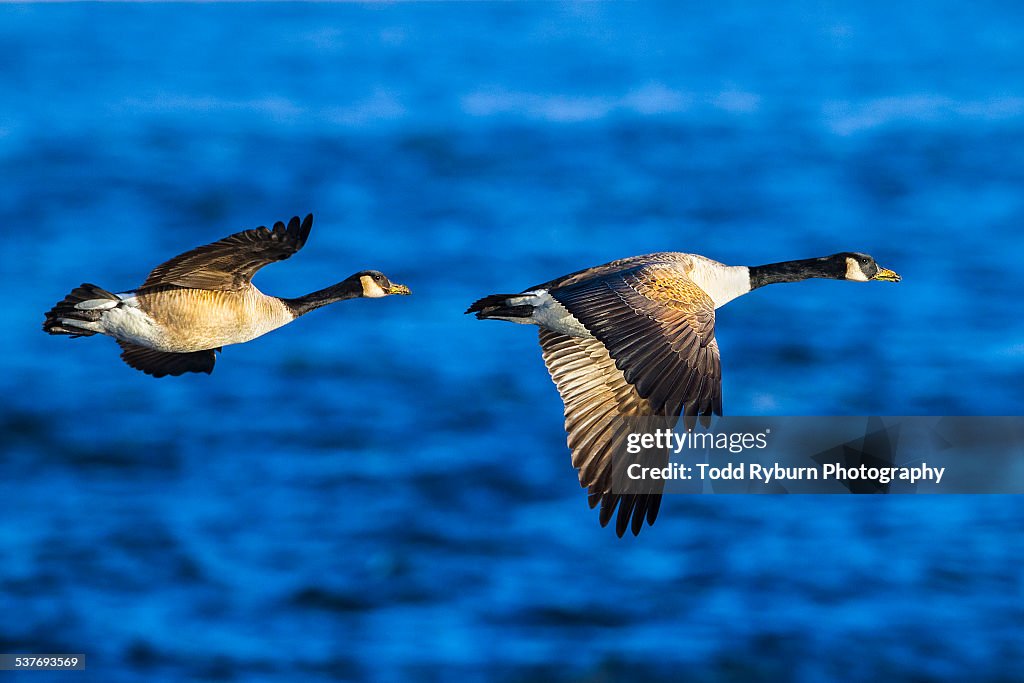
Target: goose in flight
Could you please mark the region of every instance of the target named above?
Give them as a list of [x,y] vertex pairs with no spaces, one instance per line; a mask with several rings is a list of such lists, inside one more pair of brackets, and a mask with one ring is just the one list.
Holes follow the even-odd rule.
[[662,494],[619,494],[612,490],[613,458],[622,455],[626,436],[623,422],[615,417],[654,416],[709,421],[712,414],[722,415],[721,365],[715,334],[715,310],[733,299],[765,285],[817,278],[857,281],[900,281],[900,275],[881,267],[867,254],[846,252],[824,257],[755,266],[728,266],[696,254],[666,252],[628,258],[579,271],[514,294],[495,294],[478,300],[466,311],[481,319],[496,319],[538,326],[543,359],[563,401],[568,443],[581,485],[588,489],[590,507],[600,504],[600,524],[606,527],[617,509],[616,532],[621,537],[628,528],[638,535],[645,521],[653,525],[659,510]]
[[92,284],[82,284],[47,312],[43,328],[48,334],[78,337],[102,334],[113,337],[122,349],[121,358],[132,367],[154,377],[175,376],[190,372],[212,373],[217,352],[225,345],[244,343],[291,322],[310,311],[335,302],[360,297],[382,297],[394,294],[409,295],[409,287],[391,283],[383,273],[371,270],[361,271],[330,287],[292,300],[265,295],[250,282],[257,271],[270,263],[285,260],[302,249],[310,233],[313,219],[312,213],[301,220],[296,216],[286,225],[279,221],[271,229],[260,227],[240,232],[182,254],[156,267],[138,289],[116,294]]

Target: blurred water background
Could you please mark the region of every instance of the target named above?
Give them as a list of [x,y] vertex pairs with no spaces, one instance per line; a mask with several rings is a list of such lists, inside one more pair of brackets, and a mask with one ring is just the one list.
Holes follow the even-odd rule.
[[[615,258],[658,250],[694,251],[728,263],[761,263],[860,249],[905,276],[901,285],[812,282],[757,291],[718,312],[728,414],[1020,414],[1024,408],[1024,329],[1020,305],[1024,170],[1024,7],[1018,3],[823,2],[0,6],[0,217],[5,323],[0,424],[0,652],[88,652],[90,669],[75,680],[118,681],[463,681],[1019,680],[1024,651],[1024,503],[1013,497],[672,497],[656,525],[634,540],[600,529],[568,462],[559,399],[544,370],[533,330],[462,316],[468,302]],[[311,211],[318,219],[303,254],[257,275],[263,291],[294,297],[371,266],[412,287],[415,297],[341,303],[248,345],[226,348],[213,375],[155,381],[122,365],[113,341],[44,337],[42,313],[82,280],[120,291],[138,285],[152,266],[175,254],[232,232]]]

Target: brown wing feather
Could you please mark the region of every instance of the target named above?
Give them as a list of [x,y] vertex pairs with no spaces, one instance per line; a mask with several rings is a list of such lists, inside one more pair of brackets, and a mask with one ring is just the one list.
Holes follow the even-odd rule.
[[635,267],[550,291],[551,295],[571,312],[605,347],[626,381],[635,388],[639,396],[649,401],[654,415],[675,416],[681,413],[688,417],[721,414],[722,403],[720,358],[714,334],[714,303],[710,297],[677,269],[664,263]]
[[660,507],[661,494],[619,494],[612,491],[617,466],[625,462],[616,456],[624,451],[627,424],[620,417],[659,416],[671,418],[684,414],[689,420],[721,413],[721,370],[717,343],[714,337],[714,304],[708,295],[670,263],[623,264],[625,268],[607,269],[598,277],[562,279],[569,283],[551,290],[551,294],[594,335],[593,339],[577,338],[541,329],[540,338],[544,360],[564,402],[569,445],[582,485],[588,488],[591,507],[601,502],[600,522],[606,526],[617,509],[616,532],[621,536],[628,527],[637,535],[646,521],[653,525]]
[[614,457],[624,452],[626,425],[619,417],[655,414],[649,401],[641,397],[634,386],[628,383],[603,344],[599,340],[573,337],[541,328],[540,336],[543,358],[565,406],[565,426],[572,455],[572,464],[578,470],[581,485],[588,488],[591,508],[601,502],[600,521],[602,526],[607,525],[617,509],[616,532],[621,537],[629,527],[637,535],[645,522],[653,525],[660,506],[661,494],[620,495],[612,491],[616,465],[623,459]]
[[248,286],[257,271],[268,264],[289,258],[304,246],[311,228],[313,217],[310,213],[301,223],[297,216],[292,218],[287,226],[282,222],[276,223],[272,230],[263,226],[237,233],[213,243],[197,248],[173,258],[153,270],[141,288],[172,286],[197,289],[237,291]]
[[155,350],[118,340],[123,351],[121,355],[122,360],[130,366],[156,378],[167,376],[179,376],[188,372],[204,373],[208,374],[212,373],[216,360],[215,349],[185,353],[169,353]]
[[674,252],[658,252],[642,255],[634,256],[616,260],[597,266],[588,267],[531,287],[524,291],[532,291],[541,289],[550,290],[600,278],[646,264],[670,265],[679,263],[679,257],[687,255]]

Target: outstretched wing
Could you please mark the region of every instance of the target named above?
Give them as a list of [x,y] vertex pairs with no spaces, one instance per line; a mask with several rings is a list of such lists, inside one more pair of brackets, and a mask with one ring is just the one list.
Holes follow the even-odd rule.
[[663,416],[670,419],[684,414],[689,420],[721,413],[721,374],[718,348],[714,336],[714,304],[706,292],[669,265],[646,265],[550,291],[595,337],[580,339],[541,328],[540,339],[544,360],[565,404],[566,429],[574,467],[578,469],[581,484],[589,489],[591,507],[601,502],[600,521],[604,527],[618,508],[616,531],[621,537],[628,527],[637,535],[645,522],[653,525],[660,507],[661,493],[627,494],[613,492],[617,466],[621,465],[628,425],[621,417]]
[[660,488],[657,494],[622,495],[613,491],[616,466],[621,464],[629,424],[620,418],[654,415],[650,402],[639,395],[634,387],[628,383],[602,343],[598,340],[573,337],[541,328],[540,337],[543,358],[565,406],[565,424],[573,465],[578,471],[580,484],[588,489],[591,508],[601,502],[600,523],[605,527],[617,510],[616,533],[621,537],[629,527],[637,535],[645,522],[654,524],[661,502]]
[[310,213],[301,222],[297,216],[292,218],[286,227],[283,222],[277,222],[271,230],[263,226],[237,233],[213,243],[192,250],[175,257],[155,268],[149,275],[142,287],[171,286],[198,289],[236,291],[245,288],[259,269],[271,263],[287,259],[303,248],[311,229],[313,217]]
[[628,383],[635,388],[639,396],[649,401],[654,415],[675,416],[681,413],[686,417],[722,414],[721,369],[717,343],[714,337],[714,302],[701,288],[671,265],[655,264],[641,266],[607,275],[602,278],[552,290],[551,294],[603,344]]

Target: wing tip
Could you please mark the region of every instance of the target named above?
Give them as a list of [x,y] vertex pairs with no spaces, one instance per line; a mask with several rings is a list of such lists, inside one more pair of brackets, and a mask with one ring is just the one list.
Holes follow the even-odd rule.
[[[314,215],[310,212],[305,217],[300,219],[298,215],[293,216],[289,221],[286,230],[288,236],[294,240],[296,251],[302,248],[305,244],[311,231]],[[282,227],[285,228],[282,222]]]
[[591,493],[589,498],[590,508],[594,507],[600,501],[599,523],[602,528],[606,528],[614,516],[615,520],[615,532],[618,538],[624,538],[628,529],[634,537],[638,537],[645,526],[653,526],[657,518],[661,502],[661,494],[635,494]]
[[314,217],[313,213],[308,213],[303,219],[298,215],[292,216],[287,223],[278,220],[274,225],[273,230],[276,233],[294,240],[297,248],[301,248],[305,243],[310,233],[312,226]]

